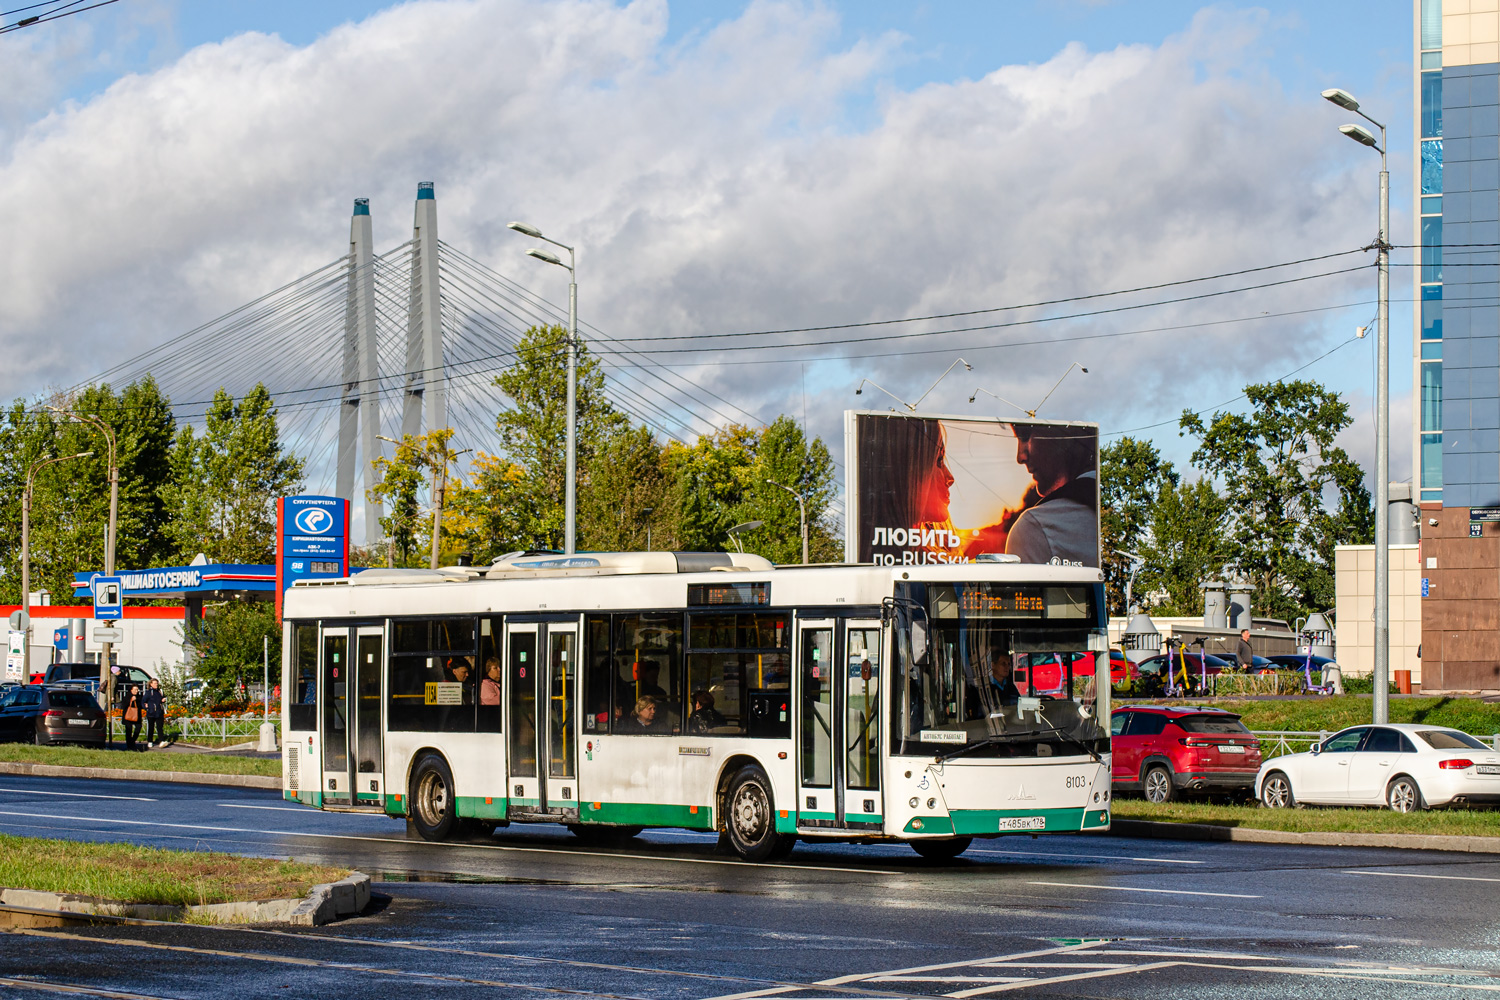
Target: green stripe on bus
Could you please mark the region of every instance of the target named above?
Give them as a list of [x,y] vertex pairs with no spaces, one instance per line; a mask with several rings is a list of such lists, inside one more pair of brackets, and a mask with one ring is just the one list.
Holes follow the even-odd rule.
[[1052,808],[1048,809],[974,810],[951,810],[951,824],[942,817],[922,817],[923,825],[919,830],[908,822],[906,832],[934,833],[950,831],[957,835],[987,835],[1005,831],[1000,829],[1000,821],[1005,818],[1028,818],[1041,817],[1046,825],[1039,832],[1058,832],[1100,828],[1108,825],[1108,813],[1104,810],[1087,810],[1083,808]]
[[581,823],[604,823],[617,825],[675,827],[710,830],[714,828],[711,807],[668,804],[594,802],[581,804],[578,817]]
[[522,800],[509,800],[505,798],[469,796],[456,796],[456,814],[463,818],[486,819],[505,819],[508,801],[518,805],[522,805]]
[[316,808],[321,808],[322,804],[321,793],[313,790],[295,791],[284,790],[283,795],[285,800],[294,802]]

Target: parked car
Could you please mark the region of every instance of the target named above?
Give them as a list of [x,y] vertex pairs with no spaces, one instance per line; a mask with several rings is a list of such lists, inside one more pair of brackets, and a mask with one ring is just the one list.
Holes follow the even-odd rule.
[[1350,727],[1311,747],[1310,751],[1277,757],[1261,765],[1255,790],[1263,805],[1273,808],[1291,808],[1302,802],[1332,805],[1388,806],[1399,813],[1450,805],[1500,804],[1500,753],[1473,737],[1456,729],[1418,724]]
[[[1307,655],[1291,654],[1279,654],[1268,658],[1276,668],[1303,671],[1308,659]],[[1314,671],[1321,671],[1328,665],[1338,666],[1332,658],[1313,656],[1311,666]]]
[[1262,764],[1259,743],[1236,714],[1219,709],[1133,705],[1114,710],[1111,717],[1112,785],[1115,791],[1140,791],[1149,802],[1165,803],[1185,794],[1226,793],[1247,798],[1255,791],[1257,774]]
[[[80,687],[92,693],[97,693],[100,667],[97,663],[56,663],[49,665],[41,683],[49,685],[60,684],[72,687]],[[137,684],[144,688],[152,678],[150,674],[137,667],[121,665],[115,679],[115,707],[119,708],[130,684]]]
[[0,739],[41,744],[68,743],[103,743],[106,737],[105,714],[92,694],[77,687],[27,685],[7,690],[0,698]]

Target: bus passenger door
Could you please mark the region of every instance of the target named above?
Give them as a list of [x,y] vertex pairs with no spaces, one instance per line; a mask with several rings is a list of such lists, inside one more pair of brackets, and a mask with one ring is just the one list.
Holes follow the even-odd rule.
[[352,692],[352,725],[349,731],[353,736],[349,749],[351,758],[351,778],[356,804],[378,805],[382,802],[383,786],[382,709],[385,666],[384,628],[378,626],[356,628],[354,661],[351,665],[354,686]]
[[578,630],[575,624],[546,625],[547,671],[545,681],[546,701],[541,713],[544,723],[539,734],[545,741],[545,746],[538,746],[538,753],[547,763],[543,797],[548,811],[577,810],[577,726],[575,721],[578,690]]
[[321,636],[321,652],[318,683],[319,733],[321,744],[322,800],[325,805],[352,805],[352,786],[350,771],[349,737],[350,645],[349,628],[323,629]]
[[834,774],[839,756],[834,750],[840,743],[838,717],[835,708],[835,690],[840,674],[835,657],[835,622],[831,619],[799,620],[797,632],[797,800],[796,805],[797,825],[805,827],[839,826]]
[[842,765],[839,776],[840,810],[843,824],[854,829],[866,824],[878,831],[883,819],[881,787],[881,726],[880,689],[884,679],[883,631],[879,620],[851,620],[844,623],[843,662],[846,668],[840,672],[842,683],[836,685],[835,696],[841,727]]
[[537,655],[541,629],[537,624],[508,624],[506,628],[506,729],[508,777],[507,784],[508,810],[512,812],[532,813],[540,810],[544,801],[542,776],[537,766],[539,733],[537,703],[539,668]]

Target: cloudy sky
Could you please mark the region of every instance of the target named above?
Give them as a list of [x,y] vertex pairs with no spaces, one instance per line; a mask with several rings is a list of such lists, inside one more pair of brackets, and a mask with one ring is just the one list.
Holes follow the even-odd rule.
[[[1031,409],[1073,361],[1080,364],[1039,415],[1099,422],[1106,435],[1133,430],[1185,461],[1176,415],[1231,402],[1245,384],[1301,372],[1345,393],[1359,422],[1344,443],[1362,461],[1372,458],[1373,338],[1354,343],[1354,329],[1374,318],[1374,261],[1368,253],[1121,296],[921,323],[846,326],[1063,300],[1320,257],[1368,245],[1375,233],[1377,157],[1336,133],[1347,116],[1318,98],[1321,88],[1344,86],[1391,123],[1394,243],[1410,244],[1411,8],[1408,0],[1210,5],[1144,0],[1011,0],[995,3],[432,0],[397,4],[344,0],[126,0],[0,37],[0,203],[8,230],[0,249],[0,397],[29,397],[83,380],[343,255],[352,198],[370,197],[377,249],[408,240],[416,182],[435,181],[443,240],[554,302],[566,297],[563,273],[522,256],[529,243],[504,227],[521,218],[579,246],[580,316],[609,335],[638,352],[613,358],[625,381],[642,364],[668,365],[699,387],[765,420],[791,412],[842,453],[842,410],[895,404],[861,379],[913,400],[959,357],[967,360],[922,401],[924,412],[1015,415],[980,388]],[[1410,268],[1393,269],[1393,479],[1410,476]],[[677,437],[720,417],[682,395],[637,407],[638,393],[624,405]],[[842,328],[741,339],[722,334],[810,327]]]

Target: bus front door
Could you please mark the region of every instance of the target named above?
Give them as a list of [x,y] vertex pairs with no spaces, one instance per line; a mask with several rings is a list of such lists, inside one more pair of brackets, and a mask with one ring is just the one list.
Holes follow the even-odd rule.
[[508,813],[518,816],[550,815],[562,819],[577,814],[576,732],[574,722],[577,692],[577,625],[520,623],[507,625],[507,667]]
[[319,729],[322,742],[322,804],[334,806],[379,806],[383,793],[383,760],[381,730],[381,705],[383,697],[384,655],[384,629],[377,627],[323,629],[319,685],[320,722]]
[[882,630],[879,620],[801,620],[798,629],[798,703],[797,722],[798,776],[797,826],[811,830],[834,829],[879,833],[883,810],[880,788],[880,730],[879,689],[882,676]]

